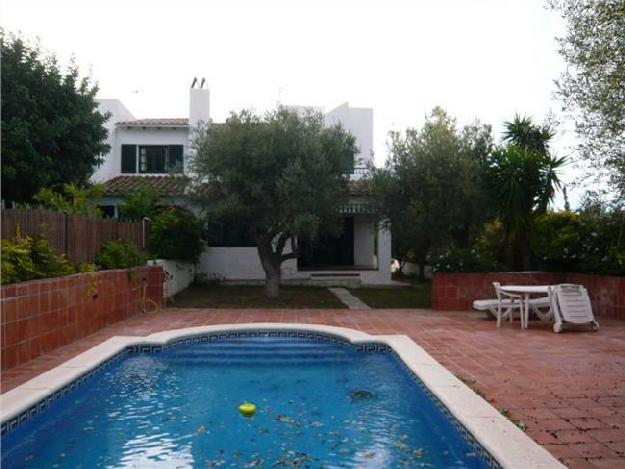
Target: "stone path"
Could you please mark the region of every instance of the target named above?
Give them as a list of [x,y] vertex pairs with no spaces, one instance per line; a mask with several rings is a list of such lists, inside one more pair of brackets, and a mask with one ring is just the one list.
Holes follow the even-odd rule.
[[367,310],[371,309],[368,305],[358,298],[353,295],[346,288],[332,287],[328,290],[331,292],[344,304],[350,309],[354,309]]
[[3,393],[115,335],[143,336],[158,331],[203,325],[257,322],[290,322],[327,324],[357,329],[373,334],[406,334],[448,369],[463,380],[503,413],[516,422],[522,422],[527,434],[571,468],[625,468],[625,322],[599,318],[601,326],[600,332],[568,331],[555,335],[549,324],[530,321],[528,330],[521,330],[518,322],[504,324],[498,330],[493,322],[463,313],[408,309],[400,310],[316,310],[312,309],[286,310],[178,309],[172,308],[155,315],[136,315],[68,345],[3,373],[1,384]]

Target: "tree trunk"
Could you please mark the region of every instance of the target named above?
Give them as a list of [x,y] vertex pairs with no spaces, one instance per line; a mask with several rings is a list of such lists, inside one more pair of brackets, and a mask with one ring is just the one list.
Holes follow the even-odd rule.
[[267,298],[279,298],[279,290],[280,276],[275,276],[266,275],[265,284],[265,294]]
[[279,297],[280,271],[280,262],[279,257],[274,254],[271,244],[271,241],[264,241],[258,243],[257,247],[261,264],[265,273],[265,295],[269,298],[275,298]]
[[418,281],[421,283],[425,282],[425,273],[426,261],[426,257],[425,253],[419,253],[418,258],[419,271],[418,272]]

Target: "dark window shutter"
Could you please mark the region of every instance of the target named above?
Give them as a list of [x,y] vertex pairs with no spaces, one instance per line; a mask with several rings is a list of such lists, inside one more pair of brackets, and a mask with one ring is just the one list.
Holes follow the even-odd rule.
[[122,145],[122,152],[121,173],[137,173],[136,160],[136,145]]
[[176,172],[183,172],[183,145],[171,145],[168,147],[169,165],[169,170]]

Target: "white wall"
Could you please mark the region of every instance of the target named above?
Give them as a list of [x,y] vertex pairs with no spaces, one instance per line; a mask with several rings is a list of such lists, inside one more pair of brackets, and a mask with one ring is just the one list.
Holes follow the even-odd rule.
[[361,166],[372,162],[373,142],[373,109],[369,108],[356,108],[352,107],[346,102],[325,114],[325,120],[327,125],[333,125],[340,123],[356,137],[356,144],[359,148],[359,152],[355,157],[355,166]]
[[391,231],[386,227],[380,225],[378,231],[378,244],[377,248],[378,258],[378,269],[374,271],[365,272],[366,276],[363,276],[363,283],[378,284],[384,284],[391,283],[392,280],[391,275],[391,252],[392,242]]
[[161,265],[166,273],[165,278],[164,297],[171,297],[188,287],[193,282],[195,274],[195,268],[193,264],[185,262],[170,260],[159,259],[148,261],[148,265]]
[[98,111],[102,113],[108,113],[112,114],[104,125],[108,132],[107,141],[111,148],[108,154],[104,155],[104,162],[95,170],[92,180],[98,182],[103,182],[119,174],[121,168],[120,164],[116,164],[114,157],[114,152],[117,145],[117,134],[115,124],[122,121],[134,120],[135,118],[119,99],[99,99],[98,102]]
[[200,124],[207,124],[210,120],[210,93],[208,89],[202,88],[191,88],[189,98],[189,127],[194,128]]
[[[200,258],[198,265],[198,274],[202,274],[219,279],[236,280],[260,280],[265,278],[265,274],[262,268],[256,247],[206,247]],[[297,273],[296,260],[288,260],[282,264],[282,274],[284,278],[290,277]]]

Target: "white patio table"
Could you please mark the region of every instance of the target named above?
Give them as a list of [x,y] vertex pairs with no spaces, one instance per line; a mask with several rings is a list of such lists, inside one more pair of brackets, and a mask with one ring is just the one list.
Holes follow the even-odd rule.
[[[501,285],[500,290],[503,292],[523,295],[524,310],[524,314],[521,315],[521,324],[522,328],[527,328],[527,324],[529,315],[529,305],[530,295],[535,295],[540,294],[545,295],[549,295],[549,285]],[[551,313],[543,314],[537,311],[538,318],[544,321],[547,320],[551,317]]]

